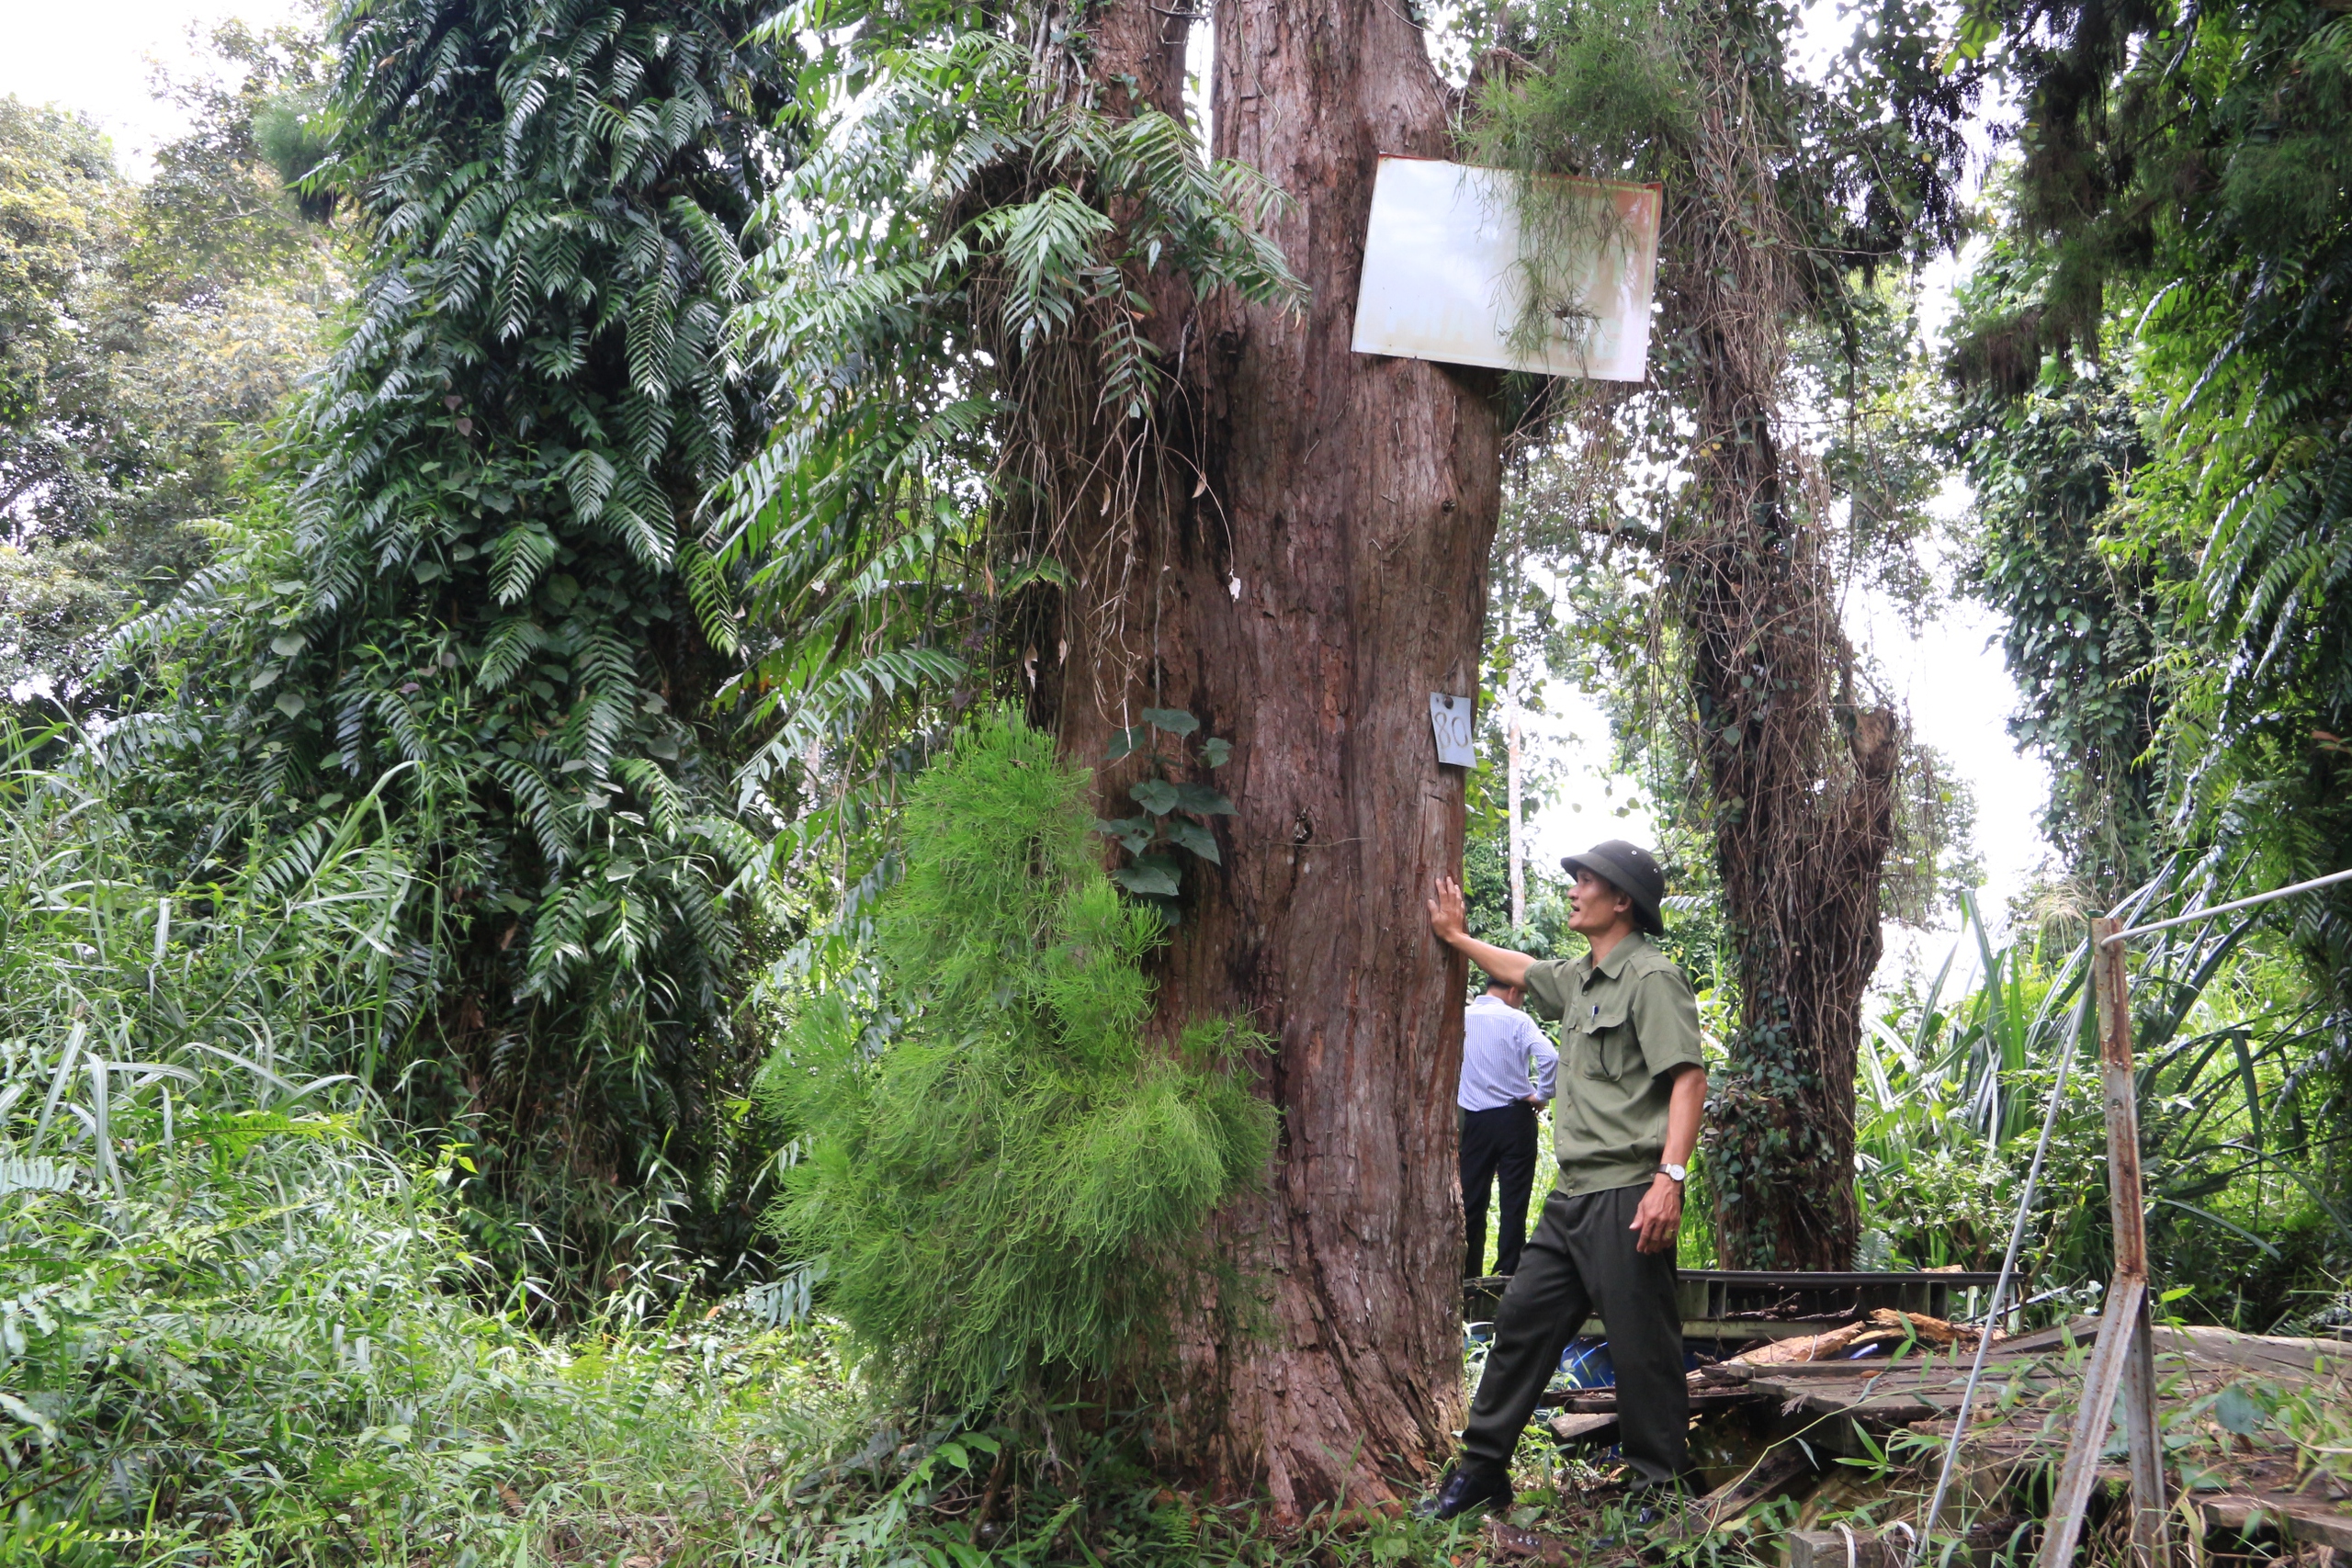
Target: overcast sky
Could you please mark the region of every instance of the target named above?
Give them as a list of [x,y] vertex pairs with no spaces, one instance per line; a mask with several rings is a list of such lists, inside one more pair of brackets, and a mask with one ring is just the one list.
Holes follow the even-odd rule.
[[187,44],[191,25],[207,32],[220,20],[234,16],[258,28],[290,20],[307,9],[292,0],[0,0],[0,91],[25,101],[80,110],[113,137],[119,164],[136,175],[150,171],[153,148],[181,128],[170,107],[149,96],[150,79],[158,62],[182,76],[199,69]]
[[[2047,852],[2034,821],[2046,789],[2046,769],[2016,754],[2003,726],[2017,699],[1996,644],[1997,620],[1960,604],[1914,639],[1894,615],[1866,604],[1850,610],[1851,633],[1876,661],[1922,739],[1939,748],[1975,790],[1979,840],[1987,874],[1984,905],[1993,916],[2025,885]],[[158,63],[182,76],[203,67],[187,45],[190,27],[205,29],[232,14],[260,27],[303,15],[302,0],[0,0],[0,93],[83,110],[113,136],[120,163],[136,176],[149,171],[153,148],[179,129],[172,109],[149,96],[150,81]],[[1645,832],[1646,815],[1614,816],[1627,792],[1602,775],[1606,735],[1596,711],[1570,692],[1555,692],[1559,718],[1544,728],[1568,751],[1577,782],[1568,799],[1529,827],[1532,852],[1549,861],[1601,839]],[[1939,962],[1948,940],[1892,934],[1885,980],[1909,958]],[[1958,265],[1945,261],[1928,277],[1926,323],[1941,328]],[[1832,13],[1824,1],[1807,13],[1808,30]],[[1965,502],[1956,487],[1944,499],[1949,508]]]

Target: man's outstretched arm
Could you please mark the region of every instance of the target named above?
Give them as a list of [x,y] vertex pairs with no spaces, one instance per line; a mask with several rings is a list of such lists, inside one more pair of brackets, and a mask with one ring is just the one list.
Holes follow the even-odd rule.
[[1531,955],[1491,945],[1466,934],[1466,911],[1461,888],[1452,878],[1441,878],[1427,906],[1431,929],[1441,940],[1463,953],[1492,979],[1506,986],[1521,984],[1535,961]]

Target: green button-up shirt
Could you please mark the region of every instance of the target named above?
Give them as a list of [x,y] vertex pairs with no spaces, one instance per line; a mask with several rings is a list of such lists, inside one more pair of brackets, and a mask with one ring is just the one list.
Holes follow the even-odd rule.
[[1681,970],[1645,936],[1637,933],[1623,938],[1597,967],[1590,959],[1536,962],[1526,974],[1525,987],[1533,1011],[1561,1021],[1557,1101],[1555,1110],[1555,1152],[1562,1170],[1557,1189],[1571,1195],[1650,1184],[1662,1160],[1673,1076],[1684,1066],[1703,1066],[1696,995]]

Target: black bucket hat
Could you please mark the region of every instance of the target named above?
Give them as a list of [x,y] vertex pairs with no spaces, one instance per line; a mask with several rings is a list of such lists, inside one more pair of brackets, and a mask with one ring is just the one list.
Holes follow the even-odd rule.
[[1632,897],[1642,928],[1652,936],[1663,934],[1661,906],[1666,880],[1652,853],[1626,840],[1608,840],[1581,854],[1564,857],[1561,863],[1571,876],[1587,870]]

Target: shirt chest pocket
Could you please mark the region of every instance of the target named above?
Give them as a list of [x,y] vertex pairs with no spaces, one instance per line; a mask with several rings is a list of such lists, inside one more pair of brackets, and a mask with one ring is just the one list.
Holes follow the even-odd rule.
[[1574,1021],[1573,1050],[1576,1070],[1584,1077],[1617,1083],[1641,1072],[1643,1057],[1628,1019],[1628,1002],[1621,998],[1611,1002],[1585,1003]]

